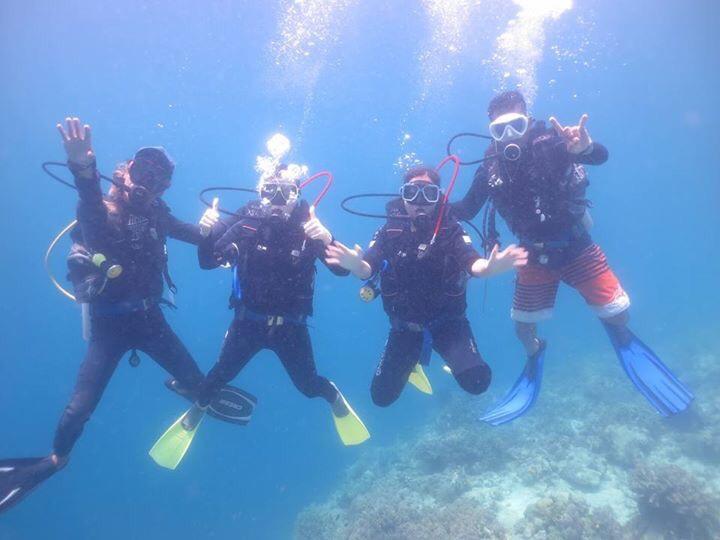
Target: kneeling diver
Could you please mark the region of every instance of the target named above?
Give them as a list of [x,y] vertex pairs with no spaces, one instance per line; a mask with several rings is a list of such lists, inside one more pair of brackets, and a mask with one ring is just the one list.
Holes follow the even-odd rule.
[[410,170],[405,174],[400,197],[388,203],[389,220],[375,234],[366,253],[357,245],[354,250],[337,242],[327,247],[327,263],[339,265],[364,281],[379,276],[384,309],[389,317],[391,327],[384,351],[371,385],[371,395],[375,404],[384,407],[393,403],[399,396],[409,379],[417,386],[424,387],[409,378],[417,376],[418,362],[424,363],[423,355],[428,359],[432,348],[444,359],[460,387],[472,394],[482,394],[491,382],[491,369],[480,355],[466,315],[466,284],[468,277],[489,277],[527,264],[527,252],[512,245],[500,252],[495,246],[488,259],[483,259],[473,247],[471,240],[457,221],[448,216],[443,217],[444,204],[439,204],[442,191],[438,172],[433,168],[421,166]]

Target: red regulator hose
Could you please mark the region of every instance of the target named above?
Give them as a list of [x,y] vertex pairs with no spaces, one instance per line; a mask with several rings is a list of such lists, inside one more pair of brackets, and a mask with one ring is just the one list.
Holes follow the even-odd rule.
[[460,169],[461,164],[458,156],[454,155],[449,155],[440,162],[436,168],[436,172],[440,173],[441,169],[448,163],[452,161],[455,165],[449,184],[444,196],[435,227],[431,242],[433,244],[441,227],[448,203],[449,198],[454,188]]
[[312,204],[313,207],[317,207],[318,205],[325,196],[329,190],[333,183],[334,179],[332,174],[328,171],[322,171],[313,175],[300,184],[300,188],[301,190],[316,180],[322,177],[327,177],[327,180],[324,186]]

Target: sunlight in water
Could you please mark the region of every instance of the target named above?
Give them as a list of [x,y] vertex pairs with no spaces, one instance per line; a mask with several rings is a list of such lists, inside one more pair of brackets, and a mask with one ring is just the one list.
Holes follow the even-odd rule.
[[304,87],[313,87],[332,47],[337,43],[340,33],[340,23],[344,15],[357,0],[294,0],[289,2],[280,18],[277,38],[271,45],[275,65],[283,70],[291,70],[292,78],[287,82]]
[[459,67],[460,60],[459,56],[463,49],[466,42],[466,32],[470,26],[472,8],[480,4],[480,0],[421,0],[426,13],[430,34],[429,41],[419,55],[423,79],[420,97],[420,101],[424,101],[428,96],[431,87],[452,85],[452,71]]
[[497,38],[496,49],[491,63],[502,89],[516,88],[522,90],[529,104],[533,102],[537,94],[538,85],[536,80],[538,64],[542,58],[545,41],[545,26],[548,21],[556,19],[574,6],[572,0],[512,0],[520,9],[516,17],[509,22],[504,32]]
[[279,171],[280,166],[283,164],[283,159],[290,151],[292,147],[290,140],[283,133],[276,133],[267,140],[266,147],[268,151],[268,155],[257,155],[255,169],[260,175],[257,188],[259,189],[266,180],[277,176],[285,180],[296,182],[307,175],[308,171],[308,166],[292,163],[288,164],[284,170]]

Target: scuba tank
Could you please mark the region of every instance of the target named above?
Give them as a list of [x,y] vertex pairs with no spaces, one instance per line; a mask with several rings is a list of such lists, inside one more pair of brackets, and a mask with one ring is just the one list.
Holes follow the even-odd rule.
[[47,273],[53,285],[62,295],[79,304],[81,308],[82,334],[84,341],[90,341],[90,322],[89,301],[103,291],[108,280],[118,278],[122,273],[122,266],[111,261],[102,253],[98,252],[92,254],[82,245],[74,243],[67,261],[70,279],[73,285],[75,295],[63,287],[55,277],[50,267],[50,258],[59,241],[76,227],[77,221],[73,220],[52,240],[45,254],[44,265]]

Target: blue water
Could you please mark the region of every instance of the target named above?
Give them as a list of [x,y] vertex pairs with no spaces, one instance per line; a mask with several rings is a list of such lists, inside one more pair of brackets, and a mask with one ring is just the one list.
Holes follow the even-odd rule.
[[[456,66],[434,70],[438,81],[420,101],[422,71],[416,57],[431,29],[419,1],[353,3],[328,26],[338,42],[329,44],[315,83],[292,79],[269,51],[287,2],[99,2],[4,1],[0,7],[0,153],[3,309],[0,318],[3,351],[0,357],[0,457],[46,454],[84,352],[78,308],[58,295],[43,272],[42,255],[51,237],[74,216],[75,193],[51,182],[40,170],[41,161],[64,159],[55,123],[72,114],[92,124],[99,167],[106,173],[142,145],[165,145],[177,163],[173,187],[165,198],[177,216],[195,222],[204,209],[195,194],[207,184],[251,186],[257,181],[252,166],[268,135],[281,130],[294,142],[293,160],[335,173],[336,185],[319,208],[319,216],[341,241],[365,243],[379,223],[350,216],[339,208],[341,198],[362,191],[395,191],[399,174],[393,163],[408,148],[432,164],[443,158],[445,141],[457,131],[485,129],[485,106],[499,83],[488,64],[496,37],[517,9],[509,2],[485,2],[471,14],[478,31],[470,32]],[[390,409],[374,408],[367,390],[388,329],[381,305],[358,301],[356,279],[339,279],[320,269],[312,331],[319,371],[336,381],[373,433],[369,444],[353,449],[340,446],[325,404],[299,395],[272,354],[260,353],[235,382],[260,397],[253,423],[245,429],[207,421],[182,466],[174,473],[160,469],[146,456],[149,446],[186,404],[163,388],[164,373],[146,357],[137,370],[123,361],[73,455],[70,465],[0,521],[0,538],[226,538],[263,539],[290,538],[298,511],[336,488],[337,477],[362,454],[412,436],[459,387],[434,364],[429,371],[437,392],[433,400],[409,391]],[[717,30],[720,14],[717,2],[634,1],[621,3],[581,0],[548,27],[533,113],[572,122],[587,111],[592,136],[610,149],[609,163],[590,172],[595,234],[633,300],[634,327],[646,342],[660,345],[692,343],[703,330],[717,328],[717,295],[720,176],[716,162],[720,143],[717,92],[720,75]],[[213,364],[232,314],[226,309],[230,273],[200,271],[193,247],[170,242],[171,271],[179,287],[179,310],[167,316],[204,371]],[[483,354],[494,369],[497,388],[508,386],[523,356],[508,316],[513,276],[492,279],[483,310],[483,282],[471,283],[469,314]],[[543,328],[559,359],[591,349],[609,351],[603,333],[577,295],[563,289],[555,318]],[[551,53],[552,44],[581,51],[575,58],[558,58]],[[472,172],[464,170],[457,187],[462,194],[469,185]],[[62,246],[52,265],[63,276]],[[398,141],[404,132],[413,136],[403,149]],[[222,200],[230,207],[243,201],[229,196]],[[667,362],[682,367],[682,357]]]

